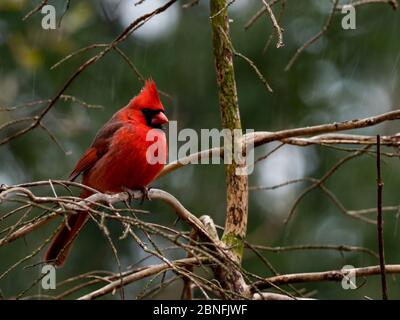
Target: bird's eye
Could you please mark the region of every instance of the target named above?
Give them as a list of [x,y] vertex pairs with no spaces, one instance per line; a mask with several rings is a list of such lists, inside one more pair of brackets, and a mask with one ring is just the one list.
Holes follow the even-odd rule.
[[152,116],[156,115],[162,111],[160,110],[153,110],[155,109],[144,108],[143,110],[142,108],[142,113],[146,116]]
[[160,112],[158,111],[160,110],[148,109],[150,108],[146,108],[142,109],[143,114],[148,115],[154,115]]

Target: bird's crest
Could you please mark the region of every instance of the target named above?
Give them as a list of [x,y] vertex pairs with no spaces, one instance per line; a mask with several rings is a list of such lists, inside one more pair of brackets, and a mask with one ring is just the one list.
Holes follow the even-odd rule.
[[159,109],[164,110],[164,108],[160,100],[157,88],[155,82],[151,79],[145,81],[145,84],[138,95],[131,101],[130,105],[135,108],[148,108],[152,109],[159,110]]

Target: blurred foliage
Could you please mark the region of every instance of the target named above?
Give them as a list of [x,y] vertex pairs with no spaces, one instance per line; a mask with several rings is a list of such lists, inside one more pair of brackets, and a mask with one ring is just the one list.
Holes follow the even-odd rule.
[[[264,54],[263,49],[273,29],[268,16],[262,16],[248,32],[244,30],[245,23],[262,6],[260,1],[240,1],[231,7],[231,34],[236,49],[251,58],[270,82],[275,93],[269,94],[244,60],[234,60],[243,127],[268,131],[362,117],[380,113],[399,107],[400,42],[399,38],[400,16],[387,5],[370,5],[357,8],[357,29],[344,31],[341,27],[339,14],[335,16],[331,28],[322,38],[303,53],[289,72],[284,72],[284,67],[299,46],[322,28],[331,6],[329,0],[313,0],[288,1],[281,24],[284,28],[285,48],[275,49],[274,42]],[[54,70],[50,70],[52,65],[73,51],[94,43],[110,43],[123,29],[117,17],[107,16],[104,1],[73,1],[58,30],[42,30],[40,12],[23,22],[24,15],[36,5],[29,1],[1,0],[0,8],[0,106],[13,106],[34,100],[51,98],[84,60],[99,50],[94,49],[71,59]],[[70,101],[59,101],[44,120],[71,155],[65,155],[42,130],[37,129],[0,148],[0,183],[14,184],[29,181],[66,178],[74,164],[105,121],[139,91],[142,84],[119,56],[112,52],[84,72],[66,92],[90,104],[103,105],[103,109],[88,109]],[[144,76],[154,78],[160,88],[172,95],[173,101],[163,98],[170,120],[178,120],[178,128],[220,128],[220,121],[217,100],[207,1],[183,10],[178,4],[178,22],[170,32],[151,39],[132,36],[120,46]],[[270,246],[280,246],[296,244],[341,244],[361,246],[377,251],[376,227],[343,215],[321,191],[315,190],[302,201],[289,225],[282,224],[294,200],[306,183],[275,191],[259,191],[250,193],[250,202],[248,242]],[[224,224],[224,166],[198,165],[187,167],[160,179],[154,185],[169,191],[196,215],[210,214],[218,224]],[[269,185],[307,176],[320,177],[347,153],[320,146],[308,147],[284,147],[259,165],[250,178],[251,185]],[[344,165],[326,184],[349,209],[371,208],[375,205],[376,188],[374,156],[363,155]],[[266,252],[265,256],[280,273],[320,271],[338,269],[349,264],[358,267],[378,264],[377,259],[361,253],[342,253],[334,251],[297,251],[277,254]],[[82,232],[65,267],[57,272],[58,281],[92,269],[118,270],[108,242],[94,224],[89,224]],[[339,283],[316,283],[295,286],[299,289],[316,290],[318,298],[380,298],[380,277],[371,277],[357,290],[343,290]],[[55,229],[56,222],[43,229],[0,249],[0,272],[31,251]],[[0,280],[0,289],[6,297],[27,288],[40,274],[39,267],[21,268]],[[397,158],[385,158],[383,169],[385,205],[399,205],[398,188],[400,182],[400,172]],[[400,257],[397,213],[385,213],[385,239],[387,263],[399,263]],[[137,207],[152,210],[149,220],[172,226],[175,215],[161,203],[146,203]],[[144,257],[138,247],[129,240],[116,241],[124,267]],[[257,257],[248,252],[243,265],[261,276],[273,275]],[[35,114],[44,106],[22,107],[14,112],[0,112],[0,124],[18,116]],[[395,134],[399,129],[395,122],[357,131],[370,134]],[[389,298],[400,298],[399,283],[396,276],[389,276]],[[158,298],[179,298],[177,284],[166,289]],[[129,287],[127,298],[133,298],[141,289],[143,282]],[[121,226],[110,225],[115,240],[121,233]],[[260,156],[273,147],[269,146],[256,151]],[[65,9],[61,0],[57,5],[57,13]],[[40,262],[39,255],[28,263]],[[156,263],[156,258],[143,263]],[[11,132],[3,130],[1,137]]]

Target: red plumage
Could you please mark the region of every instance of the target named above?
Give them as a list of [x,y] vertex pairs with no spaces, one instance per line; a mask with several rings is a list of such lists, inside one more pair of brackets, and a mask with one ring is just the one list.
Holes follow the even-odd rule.
[[[164,108],[160,100],[154,81],[149,80],[139,94],[129,102],[129,104],[117,112],[98,132],[92,144],[77,163],[70,176],[70,181],[75,179],[82,173],[82,183],[104,193],[114,193],[123,191],[127,189],[137,189],[144,188],[154,180],[163,167],[167,157],[167,145],[165,133],[159,128],[169,121],[164,113]],[[60,266],[64,263],[74,240],[81,229],[88,219],[88,212],[78,212],[78,214],[69,216],[67,223],[55,236],[46,253],[45,260]],[[155,163],[150,159],[147,150],[157,140],[159,158],[165,160]],[[146,137],[151,129],[154,140],[146,141]],[[83,191],[80,197],[85,198],[91,195],[89,191]]]

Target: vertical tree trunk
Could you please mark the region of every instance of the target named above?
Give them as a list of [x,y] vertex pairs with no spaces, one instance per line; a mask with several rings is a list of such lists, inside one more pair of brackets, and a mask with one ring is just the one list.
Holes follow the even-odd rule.
[[[234,74],[233,55],[230,43],[229,28],[229,23],[227,11],[227,0],[210,0],[211,21],[214,55],[218,88],[219,103],[223,127],[232,130],[237,129],[241,129],[241,125],[236,85]],[[238,262],[240,262],[242,257],[244,239],[246,234],[248,210],[248,179],[247,175],[236,175],[236,169],[240,166],[233,161],[233,164],[225,164],[227,192],[227,202],[225,226],[225,231],[222,239],[232,250]]]

